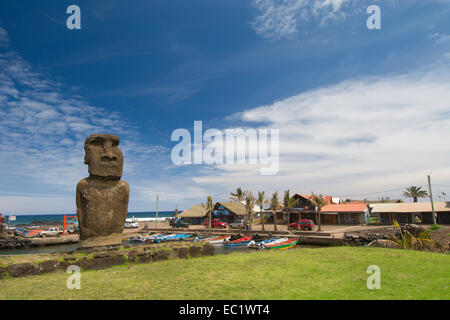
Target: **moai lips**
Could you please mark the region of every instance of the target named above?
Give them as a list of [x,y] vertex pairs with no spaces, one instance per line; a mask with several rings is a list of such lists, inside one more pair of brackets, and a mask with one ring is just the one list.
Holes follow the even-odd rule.
[[88,164],[89,177],[82,180],[77,184],[76,194],[77,214],[80,227],[80,247],[90,247],[120,244],[122,239],[122,234],[128,210],[129,192],[129,187],[127,183],[121,179],[123,168],[123,156],[121,150],[118,148],[120,141],[118,136],[106,134],[92,135],[85,140],[85,164]]

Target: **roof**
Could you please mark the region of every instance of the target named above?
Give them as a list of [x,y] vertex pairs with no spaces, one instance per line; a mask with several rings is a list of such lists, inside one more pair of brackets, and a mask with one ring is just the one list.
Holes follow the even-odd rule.
[[241,215],[242,216],[247,214],[246,211],[246,206],[242,203],[238,201],[232,201],[228,202],[217,202],[216,206],[218,204],[222,206],[231,212],[237,215]]
[[176,217],[181,218],[188,218],[199,217],[203,217],[207,215],[207,210],[201,205],[194,205],[192,208],[185,210],[181,213],[177,215],[176,216]]
[[[299,196],[304,198],[308,200],[310,200],[311,196],[312,195],[298,194],[298,193],[293,196]],[[326,203],[327,202],[331,204],[332,202],[333,197],[331,196],[323,196]]]
[[350,203],[348,204],[330,204],[326,205],[322,208],[321,212],[325,213],[328,212],[358,212],[358,213],[366,211],[367,207],[367,204],[363,203]]
[[[410,213],[431,212],[432,210],[430,202],[419,202],[415,203],[388,203],[370,204],[371,212],[374,213],[397,213],[395,212],[404,213]],[[450,202],[434,202],[434,208],[436,212],[450,212]]]

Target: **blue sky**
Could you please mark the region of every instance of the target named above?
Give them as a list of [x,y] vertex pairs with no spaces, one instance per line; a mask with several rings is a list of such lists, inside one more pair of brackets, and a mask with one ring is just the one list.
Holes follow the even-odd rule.
[[[400,197],[401,189],[412,184],[425,186],[427,173],[432,172],[436,197],[443,192],[450,193],[450,129],[450,1],[338,0],[294,0],[162,1],[136,0],[130,3],[112,0],[86,1],[21,1],[3,0],[0,4],[0,196],[0,212],[35,213],[73,213],[75,209],[74,191],[77,182],[88,174],[83,162],[83,139],[92,133],[105,132],[119,134],[125,158],[124,178],[131,186],[130,211],[154,211],[155,194],[160,194],[162,209],[185,208],[202,201],[208,195],[224,200],[238,185],[256,191],[320,192],[342,197],[373,198],[383,196]],[[223,166],[189,165],[178,167],[171,162],[170,153],[175,143],[170,141],[171,132],[179,127],[192,131],[194,120],[202,120],[204,128],[264,127],[280,128],[280,171],[276,176],[264,177],[252,166]],[[368,30],[366,8],[372,4],[380,5],[382,15],[382,30]],[[66,9],[71,3],[81,7],[82,30],[68,30]]]

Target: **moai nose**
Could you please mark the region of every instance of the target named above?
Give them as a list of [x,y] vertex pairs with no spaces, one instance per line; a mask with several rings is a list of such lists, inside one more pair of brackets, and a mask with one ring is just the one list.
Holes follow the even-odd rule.
[[104,148],[104,152],[102,156],[101,155],[101,160],[106,161],[114,161],[118,159],[116,155],[113,153],[113,149],[111,145],[110,144],[106,144]]

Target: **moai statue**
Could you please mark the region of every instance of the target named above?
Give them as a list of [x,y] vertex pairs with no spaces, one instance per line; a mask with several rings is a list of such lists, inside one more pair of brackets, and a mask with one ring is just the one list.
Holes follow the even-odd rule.
[[129,186],[126,181],[121,180],[123,169],[123,156],[121,151],[118,147],[120,140],[118,136],[106,134],[100,134],[98,135],[92,135],[84,141],[85,155],[84,162],[88,165],[89,177],[82,180],[77,184],[76,195],[77,214],[80,228],[80,239],[79,246],[83,248],[90,247],[121,244],[122,234],[128,210],[129,194]]

